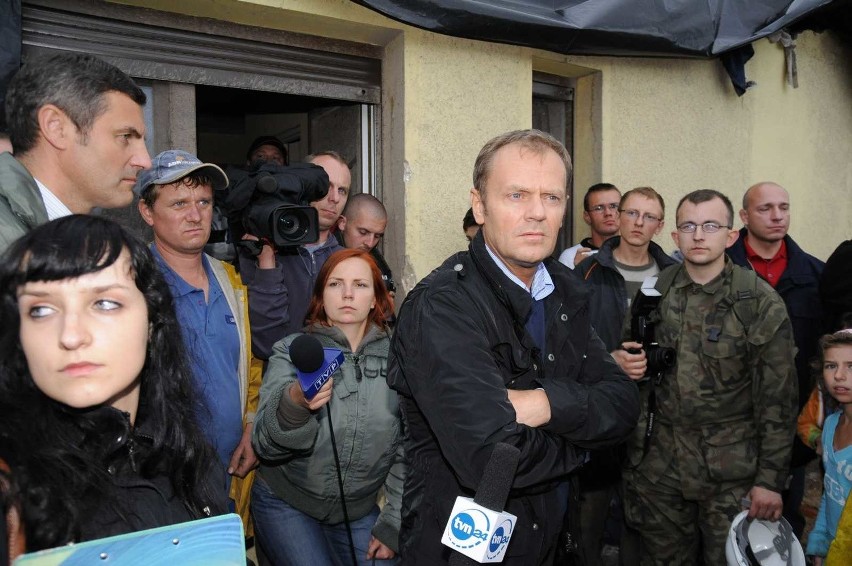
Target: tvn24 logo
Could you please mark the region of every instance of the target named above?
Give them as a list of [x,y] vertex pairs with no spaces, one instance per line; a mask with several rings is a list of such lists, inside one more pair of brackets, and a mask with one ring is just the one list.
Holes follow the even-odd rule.
[[460,549],[470,549],[487,543],[486,558],[492,558],[498,555],[509,542],[513,528],[512,521],[505,519],[492,533],[491,526],[488,516],[480,510],[474,509],[467,509],[456,514],[450,521],[450,543]]

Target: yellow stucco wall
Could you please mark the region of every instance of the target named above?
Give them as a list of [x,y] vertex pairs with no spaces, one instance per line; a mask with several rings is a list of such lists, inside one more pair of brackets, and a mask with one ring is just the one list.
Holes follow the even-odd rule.
[[[607,180],[625,188],[648,184],[658,189],[670,204],[669,227],[673,226],[673,208],[680,196],[695,188],[716,188],[728,194],[736,204],[748,184],[770,178],[790,189],[794,209],[791,234],[808,250],[824,259],[842,239],[849,238],[852,137],[852,52],[829,35],[803,34],[798,40],[799,89],[785,85],[783,49],[764,40],[755,43],[756,55],[746,66],[747,77],[759,84],[738,99],[718,61],[592,57],[567,57],[541,51],[445,37],[400,24],[346,0],[122,0],[128,4],[383,46],[385,50],[383,109],[383,183],[391,219],[386,246],[393,267],[409,285],[465,244],[459,224],[466,208],[472,165],[479,147],[494,134],[531,124],[531,71],[538,70],[578,78],[577,104],[581,106],[575,141],[577,196],[592,182]],[[667,250],[673,248],[667,229],[659,241]],[[394,239],[404,244],[395,248]]]
[[[828,34],[803,33],[797,40],[799,89],[786,85],[783,49],[765,39],[754,43],[756,54],[745,66],[747,78],[758,83],[738,98],[718,61],[626,58],[564,57],[536,52],[536,66],[558,72],[557,61],[572,73],[582,73],[570,64],[601,72],[601,179],[626,189],[647,184],[663,194],[669,207],[668,226],[657,241],[667,249],[674,248],[669,233],[673,226],[675,203],[686,193],[697,188],[713,188],[728,194],[738,211],[745,188],[761,180],[774,180],[791,192],[792,220],[791,235],[808,251],[825,260],[839,242],[852,236],[849,219],[852,212],[852,165],[852,80],[850,72],[852,50]],[[577,184],[576,206],[586,186]],[[583,235],[585,226],[581,222],[577,231]]]
[[[531,120],[531,65],[529,57],[522,57],[521,49],[455,39],[411,29],[406,35],[405,60],[405,159],[410,178],[406,185],[405,221],[406,229],[406,251],[419,279],[449,255],[466,245],[461,227],[463,216],[469,205],[473,163],[480,148],[492,137],[510,129],[528,126]],[[528,77],[528,80],[504,81],[507,77]]]

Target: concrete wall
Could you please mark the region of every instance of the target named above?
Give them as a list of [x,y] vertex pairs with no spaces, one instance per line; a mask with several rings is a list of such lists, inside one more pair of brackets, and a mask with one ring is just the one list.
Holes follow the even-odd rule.
[[[467,204],[472,165],[479,148],[490,137],[509,129],[528,127],[531,121],[531,76],[533,69],[576,78],[575,115],[575,188],[580,198],[587,185],[604,179],[625,188],[648,184],[658,189],[670,204],[669,229],[673,226],[673,207],[682,194],[697,188],[718,188],[738,202],[747,185],[771,178],[791,190],[793,207],[792,235],[809,251],[824,259],[842,239],[849,238],[852,137],[852,52],[829,35],[802,34],[797,45],[800,88],[794,90],[784,83],[784,50],[763,40],[755,43],[756,55],[746,66],[747,77],[759,84],[738,99],[718,61],[562,56],[548,52],[445,37],[405,26],[345,0],[188,0],[178,3],[162,0],[129,0],[124,3],[259,26],[383,46],[382,181],[391,219],[384,250],[405,287],[427,274],[449,254],[465,246],[460,225]],[[667,228],[658,240],[667,249],[673,249]]]

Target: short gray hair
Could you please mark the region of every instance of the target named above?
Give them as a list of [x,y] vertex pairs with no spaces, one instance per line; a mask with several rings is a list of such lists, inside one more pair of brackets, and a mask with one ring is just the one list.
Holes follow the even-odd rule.
[[480,196],[484,199],[483,188],[491,171],[494,156],[499,150],[508,145],[517,144],[538,154],[544,154],[547,150],[551,150],[557,154],[565,166],[566,178],[566,185],[572,171],[572,164],[570,155],[562,143],[548,133],[535,129],[511,131],[500,135],[487,142],[480,151],[475,163],[473,175],[473,188],[480,192]]
[[92,55],[72,53],[62,53],[56,55],[29,60],[16,74],[9,85],[5,108],[10,140],[16,153],[23,154],[35,147],[39,133],[38,112],[41,107],[51,104],[59,108],[68,116],[85,140],[95,120],[107,110],[106,92],[116,92],[124,94],[143,107],[147,99],[145,94],[130,77],[116,67]]

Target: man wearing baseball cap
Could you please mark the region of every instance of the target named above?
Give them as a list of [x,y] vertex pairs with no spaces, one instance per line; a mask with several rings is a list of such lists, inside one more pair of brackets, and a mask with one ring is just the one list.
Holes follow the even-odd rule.
[[[154,157],[151,168],[140,173],[133,192],[139,197],[138,208],[143,220],[154,229],[154,241],[150,248],[171,290],[185,345],[190,355],[199,398],[198,423],[216,451],[228,474],[244,479],[258,462],[250,442],[261,372],[250,372],[251,341],[248,320],[247,291],[232,266],[203,253],[211,228],[213,190],[226,188],[229,179],[218,166],[200,161],[195,155],[179,150],[168,150]],[[238,513],[248,501],[241,501],[238,493],[246,490],[231,489]]]

